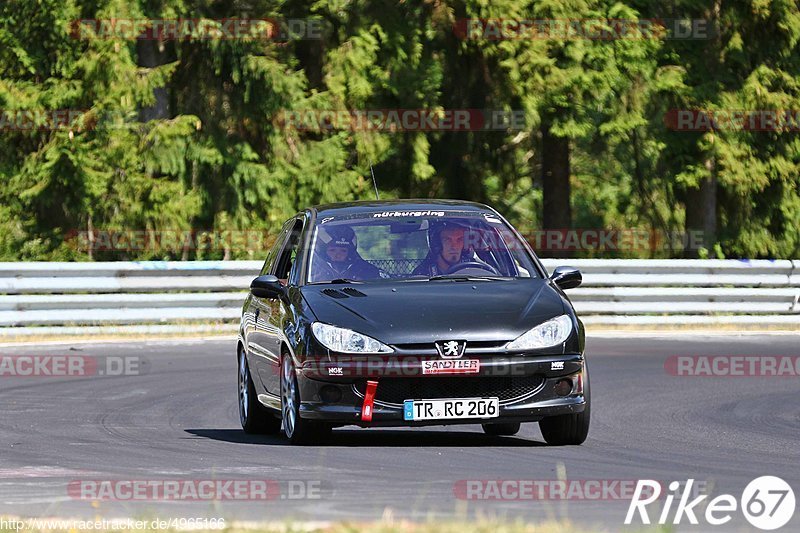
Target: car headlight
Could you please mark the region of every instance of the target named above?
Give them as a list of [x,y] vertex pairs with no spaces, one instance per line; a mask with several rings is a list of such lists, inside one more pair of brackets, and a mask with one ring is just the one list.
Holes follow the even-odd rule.
[[314,335],[319,342],[325,347],[333,351],[343,353],[383,353],[392,352],[393,350],[384,344],[370,337],[346,328],[342,328],[319,322],[314,322],[311,327]]
[[543,348],[554,346],[562,343],[571,335],[573,328],[573,323],[571,317],[567,315],[561,315],[536,326],[508,344],[505,349],[512,350],[521,350]]

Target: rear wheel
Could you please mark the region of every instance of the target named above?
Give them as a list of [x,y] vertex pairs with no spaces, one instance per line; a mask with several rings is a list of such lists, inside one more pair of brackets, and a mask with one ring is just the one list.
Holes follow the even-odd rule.
[[517,434],[522,426],[517,422],[515,423],[504,423],[482,424],[482,427],[485,434],[495,436],[509,436]]
[[253,434],[274,434],[280,432],[281,420],[259,404],[245,354],[241,347],[238,356],[238,400],[240,422],[245,432]]
[[300,402],[299,389],[295,369],[291,355],[285,353],[282,358],[281,385],[281,399],[284,433],[292,444],[322,444],[331,433],[331,426],[322,422],[300,418],[299,412]]
[[575,414],[568,414],[549,417],[542,419],[539,423],[541,432],[546,442],[551,445],[581,445],[586,439],[588,434],[590,422],[590,395],[588,379],[588,372],[584,374],[584,387],[585,407],[583,412]]

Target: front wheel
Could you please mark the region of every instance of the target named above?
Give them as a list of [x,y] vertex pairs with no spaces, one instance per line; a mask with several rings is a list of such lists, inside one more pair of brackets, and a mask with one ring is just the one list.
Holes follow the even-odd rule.
[[299,388],[294,365],[290,354],[286,353],[282,358],[281,385],[281,399],[284,433],[292,444],[320,444],[329,436],[331,430],[330,426],[321,422],[301,418],[299,412],[300,403]]
[[246,433],[257,434],[274,434],[280,432],[281,420],[268,411],[259,404],[244,350],[240,348],[238,356],[238,401],[240,421],[242,427]]
[[539,423],[541,432],[546,442],[551,445],[580,445],[585,441],[588,435],[590,420],[590,395],[588,379],[588,371],[584,375],[584,389],[585,407],[583,412],[574,414],[568,414],[549,417],[542,419]]

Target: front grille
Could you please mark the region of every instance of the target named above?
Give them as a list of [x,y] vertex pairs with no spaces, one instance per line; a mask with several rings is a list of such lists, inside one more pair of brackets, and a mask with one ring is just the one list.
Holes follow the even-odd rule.
[[[465,353],[469,353],[474,350],[487,350],[502,351],[504,347],[509,341],[467,341]],[[436,350],[435,342],[429,342],[427,343],[408,343],[394,344],[393,346],[398,349],[406,351],[425,350]]]
[[[503,403],[531,395],[539,389],[544,382],[543,376],[537,375],[530,376],[498,377],[430,377],[384,378],[379,380],[375,400],[379,402],[400,405],[405,400],[459,398],[488,397],[496,397]],[[359,396],[363,396],[366,386],[365,380],[360,380],[354,385]]]

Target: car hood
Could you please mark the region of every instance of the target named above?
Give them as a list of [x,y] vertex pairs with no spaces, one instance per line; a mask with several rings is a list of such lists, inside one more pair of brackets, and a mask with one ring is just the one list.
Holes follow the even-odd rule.
[[515,279],[488,281],[431,281],[379,282],[327,285],[306,285],[300,290],[319,321],[361,332],[388,344],[426,343],[446,339],[454,339],[472,341],[510,341],[541,322],[565,313],[565,306],[561,296],[545,279]]

